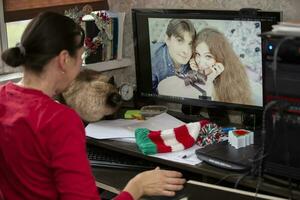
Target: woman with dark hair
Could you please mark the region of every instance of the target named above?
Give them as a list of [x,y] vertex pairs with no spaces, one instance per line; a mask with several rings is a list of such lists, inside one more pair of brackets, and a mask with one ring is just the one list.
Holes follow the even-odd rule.
[[[70,199],[74,200],[85,199],[99,199],[96,186],[86,154],[85,143],[85,133],[83,124],[76,112],[70,108],[58,103],[52,99],[53,95],[63,92],[79,73],[82,62],[84,32],[74,21],[65,16],[50,12],[45,12],[33,19],[26,28],[18,45],[3,52],[2,58],[5,63],[13,67],[24,66],[24,75],[22,80],[16,84],[10,82],[0,87],[0,190],[6,200],[15,199]],[[164,170],[157,169],[140,173],[130,181],[116,199],[138,199],[144,195],[158,195],[171,196],[175,195],[175,191],[182,189],[185,181],[179,172]]]

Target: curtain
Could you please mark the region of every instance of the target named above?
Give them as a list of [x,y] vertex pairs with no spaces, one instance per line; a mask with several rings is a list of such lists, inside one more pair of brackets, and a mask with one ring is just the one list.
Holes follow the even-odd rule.
[[94,10],[107,10],[109,9],[107,0],[3,0],[4,6],[4,18],[5,22],[17,21],[22,20],[30,19],[36,16],[39,12],[44,11],[53,11],[63,13],[67,9],[72,8],[76,6],[81,9],[84,5],[88,4],[92,6]]

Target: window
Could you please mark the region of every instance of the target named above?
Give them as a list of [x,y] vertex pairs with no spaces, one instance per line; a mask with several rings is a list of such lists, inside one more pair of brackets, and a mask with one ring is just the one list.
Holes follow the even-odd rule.
[[7,40],[7,44],[8,48],[13,47],[19,42],[22,34],[26,27],[30,21],[31,20],[19,20],[21,21],[10,22],[6,23]]
[[[15,46],[20,40],[21,35],[29,22],[32,18],[42,11],[53,11],[63,13],[68,9],[76,6],[80,8],[87,4],[90,4],[94,10],[108,10],[108,5],[107,0],[45,0],[1,0],[0,3],[0,55],[4,49]],[[12,68],[5,66],[0,58],[0,74],[5,74],[17,71]]]

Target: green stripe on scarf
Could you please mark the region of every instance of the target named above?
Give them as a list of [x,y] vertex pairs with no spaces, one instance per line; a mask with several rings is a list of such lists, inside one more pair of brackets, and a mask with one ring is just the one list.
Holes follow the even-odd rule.
[[148,135],[150,132],[148,129],[144,128],[137,128],[135,131],[135,135],[136,143],[143,154],[148,155],[155,154],[157,153],[157,149],[156,144],[152,142],[152,141],[148,136]]

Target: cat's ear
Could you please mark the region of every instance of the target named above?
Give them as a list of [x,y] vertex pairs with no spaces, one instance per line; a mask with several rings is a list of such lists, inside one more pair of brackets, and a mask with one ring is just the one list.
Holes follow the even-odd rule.
[[114,77],[112,76],[108,81],[109,84],[115,85]]

